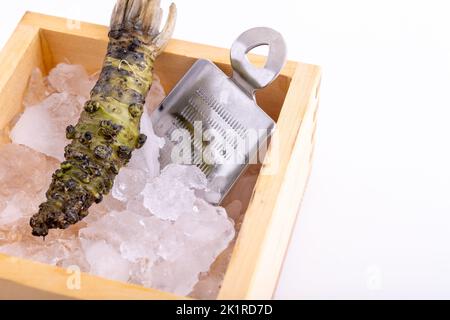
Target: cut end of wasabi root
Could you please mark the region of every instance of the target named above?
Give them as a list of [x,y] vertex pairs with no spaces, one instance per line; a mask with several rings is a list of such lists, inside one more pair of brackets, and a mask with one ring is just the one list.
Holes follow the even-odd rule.
[[100,203],[113,187],[114,180],[121,168],[130,161],[133,151],[142,147],[146,141],[146,136],[140,133],[140,123],[146,97],[153,80],[153,67],[155,59],[164,49],[173,33],[176,17],[176,6],[171,4],[167,22],[163,29],[159,31],[162,13],[159,0],[118,0],[112,16],[109,36],[110,40],[107,53],[99,79],[91,93],[91,98],[86,104],[79,121],[75,126],[69,126],[66,131],[67,138],[72,141],[65,149],[65,160],[54,174],[50,187],[46,194],[47,201],[39,205],[39,212],[30,219],[33,236],[46,237],[51,229],[65,229],[84,219],[88,214],[89,208],[95,203]]

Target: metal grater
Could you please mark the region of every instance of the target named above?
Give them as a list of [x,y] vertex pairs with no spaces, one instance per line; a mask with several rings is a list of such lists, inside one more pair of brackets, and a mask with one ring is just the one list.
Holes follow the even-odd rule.
[[[156,135],[165,138],[166,143],[161,153],[161,168],[171,163],[196,164],[207,177],[212,193],[208,200],[219,205],[236,181],[250,163],[261,162],[268,142],[274,131],[276,124],[256,103],[255,94],[256,90],[264,88],[277,78],[286,62],[286,46],[281,34],[270,28],[258,27],[249,30],[242,34],[234,43],[231,50],[231,63],[233,70],[233,75],[230,79],[211,61],[201,59],[197,61],[169,94],[152,116]],[[263,45],[269,46],[269,54],[265,67],[257,68],[248,61],[246,54],[253,49]]]

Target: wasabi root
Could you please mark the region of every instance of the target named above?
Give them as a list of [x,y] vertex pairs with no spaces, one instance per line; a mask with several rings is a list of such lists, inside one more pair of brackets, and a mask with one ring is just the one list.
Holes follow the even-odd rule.
[[160,0],[118,0],[112,15],[107,53],[99,79],[91,93],[91,99],[87,102],[77,125],[68,127],[66,131],[67,138],[72,141],[65,149],[65,160],[54,174],[51,185],[46,195],[47,201],[40,205],[38,213],[31,218],[30,223],[33,236],[45,237],[51,229],[65,229],[84,219],[88,214],[89,208],[95,203],[100,203],[105,195],[109,194],[119,170],[128,163],[134,150],[142,147],[146,141],[146,136],[140,133],[140,123],[146,96],[151,86],[154,62],[157,57],[164,49],[173,32],[176,18],[176,6],[171,4],[167,22],[160,33],[159,29],[162,15]]

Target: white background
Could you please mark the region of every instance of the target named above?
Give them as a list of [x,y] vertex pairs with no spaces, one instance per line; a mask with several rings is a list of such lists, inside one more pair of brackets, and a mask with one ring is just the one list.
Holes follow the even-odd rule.
[[[280,30],[286,38],[292,59],[322,65],[324,74],[315,163],[310,183],[298,221],[275,298],[301,299],[320,298],[450,298],[450,22],[448,1],[367,1],[227,0],[177,0],[180,16],[174,37],[228,48],[240,32],[254,26],[265,25]],[[0,43],[4,44],[26,9],[107,25],[114,0],[71,1],[67,0],[16,0],[4,2],[0,15]]]

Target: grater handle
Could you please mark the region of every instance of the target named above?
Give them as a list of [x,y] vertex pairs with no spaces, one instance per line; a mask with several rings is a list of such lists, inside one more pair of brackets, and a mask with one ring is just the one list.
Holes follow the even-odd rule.
[[[233,74],[232,79],[244,90],[253,98],[256,91],[267,86],[276,79],[285,65],[287,57],[287,49],[285,41],[280,33],[270,28],[264,27],[256,27],[245,32],[239,36],[232,46],[231,51],[231,62],[233,69]],[[269,46],[269,52],[266,64],[263,68],[258,68],[247,60],[246,54],[253,49],[263,45]]]

